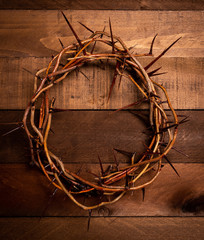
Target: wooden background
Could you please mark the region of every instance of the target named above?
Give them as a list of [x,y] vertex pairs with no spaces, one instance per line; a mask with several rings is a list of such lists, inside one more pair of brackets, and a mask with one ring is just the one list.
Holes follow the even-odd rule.
[[[202,239],[204,232],[204,194],[203,151],[204,87],[203,81],[204,49],[204,4],[202,0],[166,1],[130,1],[105,1],[82,0],[70,1],[65,0],[51,1],[43,0],[35,1],[24,0],[20,1],[0,1],[0,92],[1,96],[0,107],[0,194],[0,239],[143,239]],[[22,129],[5,136],[1,136],[17,127],[9,123],[21,121],[24,108],[32,95],[33,87],[33,75],[39,69],[46,66],[53,54],[60,50],[58,36],[65,45],[74,40],[59,10],[63,9],[65,13],[82,39],[89,36],[88,32],[79,25],[78,20],[95,30],[102,30],[105,24],[108,28],[108,20],[110,16],[114,34],[119,36],[130,46],[136,44],[135,51],[147,52],[153,36],[158,33],[154,50],[155,57],[173,41],[182,35],[181,39],[154,67],[162,66],[162,71],[169,73],[154,78],[166,87],[173,105],[179,115],[189,116],[190,121],[180,127],[175,149],[182,151],[185,155],[173,150],[169,153],[169,157],[180,174],[180,179],[166,163],[157,181],[146,189],[144,202],[141,191],[128,194],[120,201],[110,206],[108,210],[93,211],[89,233],[87,231],[88,213],[75,206],[62,192],[57,192],[51,199],[54,189],[38,169],[29,165],[30,158],[27,140]],[[113,147],[140,154],[144,149],[144,142],[148,141],[148,131],[142,121],[127,111],[114,113],[115,109],[135,101],[137,96],[131,83],[123,80],[120,89],[114,89],[110,102],[106,101],[114,70],[112,66],[104,63],[103,69],[96,65],[81,69],[87,75],[73,73],[68,80],[63,82],[52,91],[52,96],[56,96],[56,107],[72,110],[54,114],[52,128],[54,133],[50,134],[49,144],[52,149],[75,172],[81,168],[83,173],[87,175],[87,171],[100,172],[97,158],[98,153],[106,166],[114,163]],[[122,165],[129,160],[117,152],[116,156]],[[151,58],[141,58],[143,64],[150,62]],[[146,110],[137,109],[136,114]]]

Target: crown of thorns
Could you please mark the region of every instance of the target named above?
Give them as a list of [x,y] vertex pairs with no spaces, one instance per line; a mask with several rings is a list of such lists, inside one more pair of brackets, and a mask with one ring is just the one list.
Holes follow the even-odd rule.
[[[152,80],[151,76],[158,75],[159,68],[150,72],[146,71],[180,39],[178,39],[174,42],[144,68],[137,59],[141,56],[151,56],[154,42],[156,35],[152,41],[149,53],[145,54],[132,54],[129,49],[123,41],[112,33],[111,23],[109,19],[110,32],[100,31],[93,31],[85,25],[81,23],[85,28],[91,32],[91,37],[81,41],[63,12],[62,13],[66,21],[77,41],[77,42],[71,45],[64,47],[61,41],[62,49],[58,54],[54,56],[47,67],[42,69],[37,72],[35,78],[34,93],[25,111],[23,120],[24,128],[28,137],[30,145],[30,149],[33,162],[37,165],[52,184],[57,188],[65,192],[73,202],[85,210],[91,210],[117,201],[128,191],[143,189],[154,181],[160,173],[162,165],[162,160],[166,159],[176,171],[171,163],[166,156],[174,145],[177,133],[177,128],[180,123],[170,101],[166,90],[163,86]],[[120,168],[117,166],[109,172],[105,172],[100,159],[101,174],[91,181],[85,179],[65,167],[61,159],[49,150],[47,142],[50,130],[53,111],[54,99],[49,100],[49,90],[58,83],[68,78],[69,73],[90,62],[103,60],[104,59],[116,60],[116,66],[108,98],[109,100],[117,76],[127,78],[134,84],[135,88],[141,92],[142,98],[133,104],[140,104],[143,102],[148,102],[149,110],[149,121],[153,133],[151,137],[151,141],[145,152],[140,159],[136,161],[135,154],[132,154],[130,163],[126,166]],[[87,206],[76,199],[78,195],[87,194],[91,195],[110,196],[109,201],[100,200],[96,205]],[[109,52],[103,53],[95,53],[96,44],[104,44],[109,47]],[[147,181],[139,184],[139,179],[141,180],[146,173],[154,169],[154,173],[153,177]],[[36,99],[41,102],[38,124],[33,120],[36,119]],[[163,106],[163,102],[166,102],[171,113],[171,122]],[[161,100],[157,92],[158,90],[164,93],[165,99]],[[27,119],[30,115],[30,121]],[[163,142],[165,137],[166,143]]]

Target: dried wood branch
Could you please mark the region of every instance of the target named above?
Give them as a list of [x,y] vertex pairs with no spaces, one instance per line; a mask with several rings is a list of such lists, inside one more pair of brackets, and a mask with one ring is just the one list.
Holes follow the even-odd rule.
[[[64,46],[59,39],[62,49],[56,56],[54,56],[47,67],[37,72],[35,79],[35,92],[25,110],[23,121],[24,128],[29,140],[32,159],[35,164],[41,169],[50,182],[57,188],[65,192],[73,202],[85,210],[92,210],[118,201],[126,192],[140,189],[144,192],[145,187],[152,183],[156,179],[160,172],[162,167],[162,161],[173,146],[175,142],[177,134],[179,122],[176,114],[172,106],[165,88],[150,78],[159,68],[147,74],[146,70],[151,66],[175,44],[177,40],[166,49],[153,61],[144,68],[137,59],[141,56],[147,56],[151,55],[155,37],[152,42],[150,48],[150,52],[138,55],[132,55],[124,42],[118,37],[114,35],[110,19],[109,21],[110,33],[103,31],[94,31],[80,23],[93,34],[87,39],[81,41],[63,12],[62,13],[71,30],[76,38],[77,42],[68,46]],[[54,87],[60,82],[68,79],[69,73],[79,68],[85,64],[95,61],[100,61],[103,59],[107,59],[115,60],[116,66],[108,98],[109,99],[118,74],[121,82],[121,76],[127,77],[134,85],[136,90],[140,91],[143,97],[134,103],[126,106],[125,108],[138,104],[148,103],[149,107],[149,122],[153,133],[151,141],[141,159],[135,161],[135,154],[128,153],[131,159],[131,164],[120,168],[116,161],[117,166],[108,171],[104,171],[100,157],[98,157],[101,170],[100,176],[94,174],[93,181],[86,180],[65,167],[61,159],[51,152],[47,142],[49,133],[51,130],[51,124],[52,116],[54,111],[53,107],[55,99],[49,100],[49,90]],[[86,205],[77,200],[77,195],[93,195],[97,193],[101,196],[111,196],[110,201],[105,201],[101,199],[99,203],[92,205]],[[171,112],[173,123],[169,126],[170,119],[162,105],[155,86],[162,90],[165,96],[164,102],[166,101]],[[110,53],[98,53],[94,54],[92,50],[96,48],[96,44],[106,44],[110,49]],[[158,166],[152,178],[147,181],[142,183],[138,183],[146,173],[152,171],[154,166]],[[40,113],[38,125],[35,124],[36,114],[35,108],[37,100],[41,102]],[[164,147],[162,143],[164,135],[169,137]],[[30,125],[28,126],[28,117],[30,113]],[[127,152],[120,150],[116,151],[127,154]],[[67,59],[66,63],[62,63],[62,59]],[[91,50],[87,47],[92,46]]]

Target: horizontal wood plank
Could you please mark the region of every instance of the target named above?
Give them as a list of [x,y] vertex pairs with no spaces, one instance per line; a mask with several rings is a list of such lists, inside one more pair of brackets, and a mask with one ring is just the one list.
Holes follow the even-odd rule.
[[[113,148],[124,150],[130,152],[136,152],[138,158],[145,150],[144,143],[148,144],[150,133],[147,129],[148,125],[139,116],[137,117],[126,111],[114,113],[113,111],[66,111],[68,112],[53,113],[52,128],[54,135],[51,131],[49,137],[49,147],[57,156],[61,157],[64,162],[93,163],[98,163],[98,154],[104,163],[114,163]],[[177,111],[178,115],[184,116],[178,118],[181,119],[185,116],[189,116],[189,121],[179,127],[177,140],[175,144],[175,149],[172,149],[168,155],[169,159],[173,162],[195,162],[199,163],[203,162],[204,149],[202,140],[204,132],[203,125],[204,111]],[[28,163],[30,159],[28,142],[23,129],[20,129],[2,137],[5,134],[19,126],[15,124],[8,124],[14,122],[21,122],[23,115],[23,111],[0,111],[0,163]],[[130,160],[119,153],[115,153],[119,162],[126,162]],[[148,111],[136,111],[133,113],[140,114],[147,120]]]
[[[121,199],[117,202],[106,207],[91,211],[93,216],[204,216],[204,207],[203,202],[204,194],[203,187],[204,177],[203,172],[204,168],[203,164],[177,163],[174,165],[180,175],[180,179],[175,173],[169,165],[165,164],[158,178],[150,185],[146,189],[144,202],[142,199],[142,191],[138,190],[133,193],[129,192]],[[1,199],[0,197],[0,217],[27,216],[87,216],[88,213],[75,205],[62,191],[58,190],[54,196],[52,195],[55,189],[49,182],[45,176],[37,169],[23,164],[0,164],[1,173],[0,180]],[[67,168],[75,173],[81,168],[80,175],[86,179],[95,181],[93,176],[88,171],[99,174],[100,170],[99,164],[88,164],[82,167],[81,164],[66,164]],[[86,205],[96,203],[97,199],[93,199],[87,196],[87,198],[81,197],[76,198]]]
[[[179,178],[168,164],[165,165],[159,176],[151,185],[146,188],[145,201],[142,200],[142,191],[140,190],[133,193],[128,193],[119,201],[100,210],[93,210],[93,216],[100,216],[104,214],[104,216],[203,216],[204,210],[203,200],[204,196],[203,186],[204,178],[203,172],[204,168],[202,164],[178,164],[174,164],[181,177]],[[0,178],[0,189],[1,193],[0,204],[0,216],[4,217],[19,216],[87,216],[87,212],[81,209],[71,202],[63,192],[57,191],[55,195],[51,197],[54,191],[54,187],[49,183],[47,179],[38,169],[29,167],[23,164],[1,164],[0,169],[1,173]],[[86,179],[93,178],[87,171],[90,171],[98,174],[100,168],[98,164],[88,164],[81,169],[80,177],[86,175]],[[66,167],[76,173],[82,164],[67,164]],[[88,205],[92,199],[83,197],[78,200],[83,202]]]
[[[108,19],[111,18],[113,31],[114,34],[121,37],[129,47],[137,44],[134,51],[143,53],[148,52],[153,37],[158,33],[159,35],[155,43],[154,52],[156,55],[178,38],[183,37],[169,52],[166,56],[181,57],[203,57],[203,26],[204,24],[203,11],[186,11],[182,12],[178,11],[110,11],[93,11],[68,10],[64,11],[74,28],[79,34],[81,39],[89,37],[90,33],[79,24],[78,21],[82,22],[95,31],[104,29],[104,24],[108,29]],[[0,10],[0,35],[1,39],[0,46],[0,56],[31,56],[40,57],[49,56],[62,48],[58,40],[59,37],[65,45],[73,43],[74,38],[63,17],[60,11],[46,11]]]
[[38,10],[53,9],[53,10],[60,9],[58,10],[65,9],[69,9],[92,10],[96,10],[101,9],[106,10],[110,9],[111,10],[203,10],[204,8],[201,0],[185,0],[181,1],[173,0],[168,1],[162,0],[153,1],[149,0],[131,1],[133,0],[106,0],[102,1],[88,0],[57,0],[59,1],[51,0],[35,0],[35,2],[28,0],[9,0],[5,1],[0,1],[0,9],[34,9]]
[[[114,109],[122,107],[134,102],[141,97],[132,82],[124,77],[119,88],[118,87],[119,78],[116,79],[116,83],[111,96],[110,101],[107,101],[110,88],[114,73],[115,64],[108,64],[104,62],[104,69],[101,69],[100,65],[92,64],[82,67],[80,73],[73,72],[62,82],[51,89],[50,97],[56,97],[55,107],[67,109]],[[156,76],[153,79],[164,85],[168,92],[171,101],[174,108],[179,109],[204,109],[204,97],[203,70],[204,58],[195,58],[172,57],[160,59],[152,69],[155,69],[162,66],[161,72],[167,72],[167,74]],[[1,94],[0,109],[24,109],[30,100],[33,94],[33,85],[35,72],[40,69],[48,65],[50,58],[43,58],[28,57],[24,58],[0,58],[0,73],[1,71],[0,88]],[[145,57],[140,60],[144,67],[150,62],[152,58]],[[143,108],[143,105],[140,105],[136,108]],[[159,94],[163,97],[160,91]],[[82,73],[86,75],[85,77]]]
[[137,239],[155,240],[156,239],[161,240],[165,239],[170,240],[176,239],[183,240],[189,239],[194,240],[203,240],[204,231],[203,226],[204,222],[203,218],[190,217],[186,218],[180,217],[175,218],[167,217],[145,218],[141,217],[131,218],[92,218],[89,231],[87,233],[87,225],[88,219],[79,217],[73,218],[70,217],[66,218],[59,218],[42,218],[40,221],[39,218],[0,218],[0,224],[1,228],[0,235],[1,239],[5,239],[10,240],[14,239],[35,240],[41,239],[46,240],[67,238],[71,240],[80,239],[89,240],[100,239],[98,240],[111,239],[113,240],[124,239],[134,240],[137,236]]

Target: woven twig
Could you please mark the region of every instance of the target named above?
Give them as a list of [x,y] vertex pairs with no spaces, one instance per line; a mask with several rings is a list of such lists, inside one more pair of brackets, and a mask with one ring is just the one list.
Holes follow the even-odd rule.
[[[72,201],[85,210],[90,210],[98,207],[116,202],[128,191],[143,189],[154,181],[158,176],[161,170],[161,163],[173,146],[175,142],[177,133],[178,119],[176,114],[170,102],[166,89],[161,85],[150,78],[160,69],[147,73],[147,71],[177,40],[166,49],[153,61],[144,68],[137,59],[141,56],[151,56],[155,37],[153,40],[148,54],[132,54],[123,41],[112,33],[111,23],[109,21],[110,29],[110,33],[103,31],[93,31],[83,24],[81,24],[91,32],[91,36],[85,40],[81,41],[64,15],[67,22],[78,42],[65,47],[60,40],[60,42],[63,48],[57,55],[53,57],[48,66],[37,72],[35,78],[34,94],[25,111],[23,120],[24,128],[27,134],[29,140],[31,153],[33,162],[38,166],[53,185],[67,194]],[[131,162],[128,166],[113,169],[111,173],[104,173],[100,157],[101,170],[101,174],[96,181],[89,181],[81,177],[65,167],[61,159],[49,150],[47,142],[50,130],[53,111],[54,99],[49,100],[49,90],[62,81],[68,81],[70,73],[87,63],[110,59],[116,61],[116,65],[114,77],[110,89],[108,99],[110,98],[112,89],[115,83],[116,76],[119,75],[121,80],[122,76],[128,78],[134,85],[136,90],[140,91],[143,97],[139,102],[148,102],[149,110],[149,120],[153,133],[151,142],[140,160],[135,161],[135,154],[132,155]],[[102,195],[111,195],[112,200],[106,202],[102,201],[94,206],[87,206],[76,200],[76,195],[89,193],[89,195],[96,192]],[[170,125],[168,117],[156,89],[160,89],[164,94],[167,103],[173,117],[173,123]],[[141,184],[137,184],[139,179],[143,178],[145,174],[153,169],[154,167],[154,176],[146,182]],[[95,53],[95,48],[100,44],[107,45],[110,49],[108,53]],[[40,114],[37,125],[34,120],[36,117],[36,101],[41,101]],[[162,144],[164,137],[168,139],[166,145]],[[30,112],[30,120],[27,118]],[[28,128],[28,121],[31,122]]]

